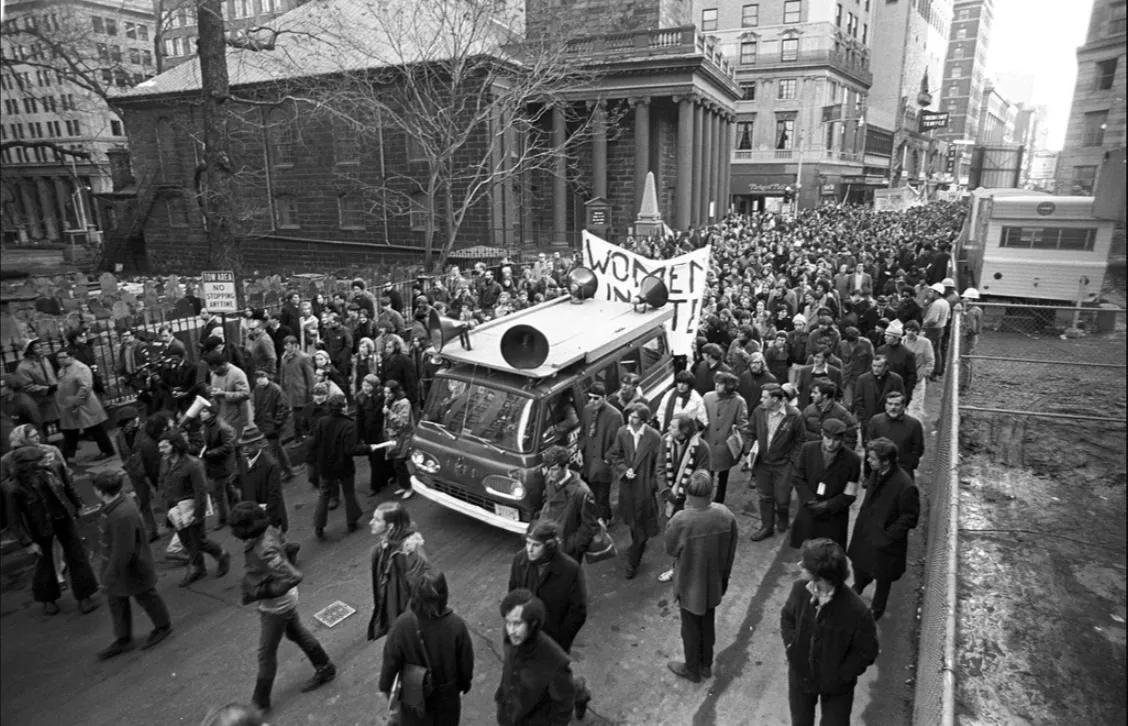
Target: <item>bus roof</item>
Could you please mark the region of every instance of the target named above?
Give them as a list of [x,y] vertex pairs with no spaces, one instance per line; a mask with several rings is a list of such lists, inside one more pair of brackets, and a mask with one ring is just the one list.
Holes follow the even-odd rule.
[[[469,332],[471,349],[465,350],[454,339],[444,346],[441,355],[453,363],[473,365],[535,379],[546,378],[579,361],[592,362],[673,318],[674,308],[668,305],[660,309],[637,312],[631,303],[591,299],[576,304],[565,296],[486,323]],[[534,369],[520,369],[510,366],[502,355],[501,339],[508,330],[517,325],[530,325],[546,336],[550,352],[545,363]]]
[[991,215],[992,219],[1021,219],[1031,221],[1035,220],[1049,224],[1059,220],[1089,220],[1097,222],[1093,215],[1093,198],[1076,196],[1069,197],[1045,196],[1017,196],[1017,197],[996,198]]

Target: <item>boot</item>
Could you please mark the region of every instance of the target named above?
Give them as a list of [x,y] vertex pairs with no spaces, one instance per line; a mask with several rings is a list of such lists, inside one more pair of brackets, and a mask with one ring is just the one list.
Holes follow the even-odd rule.
[[255,686],[254,693],[251,700],[253,705],[265,713],[271,709],[271,695],[273,683],[273,679],[257,679]]
[[777,507],[776,508],[777,528],[781,533],[787,531],[789,527],[789,507]]
[[333,680],[336,676],[337,672],[334,664],[330,662],[324,666],[317,668],[313,677],[301,689],[302,692],[310,692]]
[[182,581],[179,583],[179,587],[186,587],[203,578],[206,576],[206,569],[202,567],[189,567]]
[[770,537],[774,534],[773,524],[774,516],[774,500],[770,499],[760,499],[759,506],[761,521],[761,527],[751,535],[751,541],[758,542],[764,540]]
[[583,720],[586,715],[588,705],[592,697],[590,690],[586,687],[586,681],[584,677],[574,677],[574,686],[576,695],[574,701],[574,711],[575,717],[579,720]]

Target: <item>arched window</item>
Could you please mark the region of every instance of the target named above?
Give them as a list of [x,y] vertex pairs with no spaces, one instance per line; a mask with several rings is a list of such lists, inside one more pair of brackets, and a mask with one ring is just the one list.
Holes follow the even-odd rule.
[[166,117],[160,117],[156,125],[156,139],[157,143],[160,177],[163,183],[181,185],[184,180],[180,160],[175,141],[175,132],[171,120]]

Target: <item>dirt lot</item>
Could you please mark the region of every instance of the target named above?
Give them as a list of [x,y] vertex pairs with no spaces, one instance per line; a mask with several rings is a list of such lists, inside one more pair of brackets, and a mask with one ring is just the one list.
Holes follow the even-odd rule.
[[[1125,691],[1126,504],[1125,429],[1121,423],[1067,421],[964,412],[961,427],[961,478],[958,713],[959,724],[1071,726],[1121,724],[1128,722]],[[972,392],[962,400],[965,405],[1033,411],[1083,414],[1123,419],[1125,412],[1125,371],[996,362],[989,367],[978,361]],[[1116,333],[1074,341],[1007,333],[985,334],[978,353],[1009,358],[1035,358],[1124,364],[1125,340],[1122,317]]]

